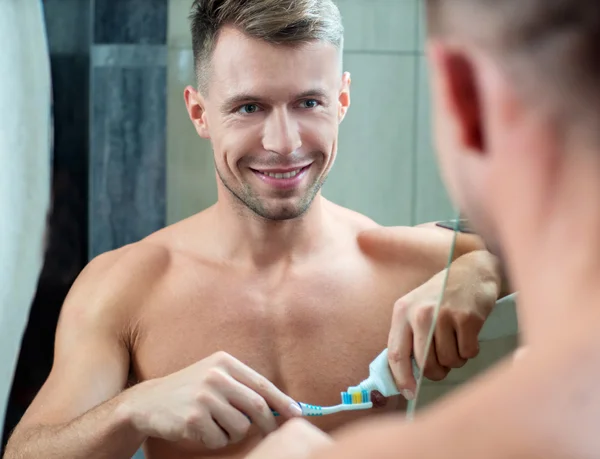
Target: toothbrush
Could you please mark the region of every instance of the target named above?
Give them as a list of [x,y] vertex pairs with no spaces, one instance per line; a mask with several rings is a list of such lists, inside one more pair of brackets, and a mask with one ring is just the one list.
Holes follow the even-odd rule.
[[350,395],[348,392],[342,392],[341,395],[342,403],[338,405],[325,407],[305,404],[303,403],[299,403],[302,409],[303,416],[321,416],[333,414],[345,411],[363,410],[372,408],[373,404],[370,400],[370,391],[362,391]]
[[[356,392],[351,394],[347,392],[341,392],[341,399],[342,403],[334,406],[324,406],[312,405],[300,402],[297,403],[301,407],[303,416],[314,417],[329,415],[345,411],[352,411],[369,409],[373,407],[373,404],[370,399],[370,392],[365,390],[364,391]],[[273,411],[274,416],[280,416],[280,414],[275,411]]]

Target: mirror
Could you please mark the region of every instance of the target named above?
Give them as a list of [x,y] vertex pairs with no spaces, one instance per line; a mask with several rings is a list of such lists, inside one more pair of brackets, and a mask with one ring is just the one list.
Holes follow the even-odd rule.
[[[157,349],[148,343],[144,355],[163,353],[161,358],[141,360],[132,355],[131,384],[179,369],[206,355],[188,353],[188,343],[209,333],[200,327],[239,327],[251,340],[236,348],[234,334],[212,338],[209,353],[224,348],[299,396],[309,397],[302,402],[333,404],[340,391],[368,375],[368,363],[385,347],[395,301],[439,273],[452,277],[455,242],[470,230],[451,204],[440,177],[432,142],[427,64],[424,52],[424,10],[420,0],[336,0],[345,26],[344,69],[351,74],[351,106],[339,128],[338,155],[321,193],[327,200],[362,215],[359,226],[368,220],[387,227],[414,227],[431,222],[445,222],[420,230],[443,235],[422,240],[448,241],[435,255],[437,261],[424,270],[416,244],[391,255],[368,244],[361,248],[373,261],[365,262],[365,254],[356,255],[355,238],[334,254],[323,255],[307,269],[298,266],[299,279],[278,285],[273,278],[248,271],[245,284],[229,273],[226,281],[236,296],[215,281],[210,294],[221,288],[210,304],[223,306],[223,315],[214,314],[200,321],[196,316],[157,314],[151,336],[166,337]],[[128,245],[168,226],[175,225],[211,207],[217,200],[217,180],[211,142],[200,138],[190,120],[183,98],[185,87],[195,84],[194,62],[188,18],[192,0],[145,0],[143,8],[137,0],[105,0],[68,2],[45,0],[44,5],[53,79],[55,134],[52,233],[40,282],[22,347],[6,420],[4,443],[51,371],[55,328],[66,293],[88,262],[100,254]],[[470,380],[516,348],[518,330],[513,295],[497,304],[481,331],[479,354],[438,382],[424,378],[408,414],[414,413]],[[321,371],[323,393],[310,393],[290,383],[303,358],[325,358],[327,369],[339,364],[334,349],[352,364],[331,372]],[[264,326],[266,318],[277,317],[289,336],[278,330],[276,341]],[[256,315],[244,316],[249,308],[222,319],[234,302],[255,306]],[[449,292],[441,282],[437,305],[443,308]],[[177,250],[193,253],[194,238],[188,238]],[[181,294],[173,304],[209,297],[208,293],[191,298]],[[397,397],[395,411],[405,412],[404,402]],[[279,273],[281,279],[294,278],[296,271]],[[265,305],[282,308],[267,315]],[[195,270],[182,268],[180,280]],[[342,244],[344,231],[331,244]],[[318,388],[316,381],[307,381],[305,387]],[[289,288],[295,295],[277,296]],[[321,319],[336,325],[325,327]]]

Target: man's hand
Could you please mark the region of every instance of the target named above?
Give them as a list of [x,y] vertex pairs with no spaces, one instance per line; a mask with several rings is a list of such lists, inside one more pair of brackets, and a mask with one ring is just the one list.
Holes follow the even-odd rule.
[[362,249],[373,255],[392,261],[408,256],[417,257],[424,270],[439,273],[395,303],[388,345],[389,362],[399,388],[407,399],[413,399],[416,385],[412,369],[412,356],[426,377],[433,380],[444,379],[451,369],[459,367],[478,353],[478,334],[498,298],[507,287],[497,258],[485,250],[485,244],[476,234],[457,234],[449,277],[429,353],[425,356],[425,346],[433,320],[434,312],[442,292],[448,260],[455,232],[437,227],[434,223],[410,227],[381,227],[365,231],[358,237]]
[[256,447],[245,459],[305,459],[310,457],[317,451],[334,443],[329,436],[302,418],[298,418],[289,421],[275,432],[271,434]]
[[435,310],[442,293],[446,270],[437,274],[427,282],[397,301],[394,307],[391,329],[388,342],[389,362],[398,387],[407,399],[413,399],[416,387],[411,359],[414,355],[418,367],[428,379],[438,381],[444,379],[452,368],[460,368],[470,359],[476,357],[479,351],[478,335],[485,321],[494,307],[500,288],[498,278],[495,274],[493,256],[485,251],[476,251],[462,256],[451,265],[448,280],[436,322],[432,341],[427,355],[425,355],[427,339],[433,323]]
[[288,418],[301,415],[301,410],[297,403],[279,390],[268,380],[226,353],[219,352],[176,373],[157,379],[144,382],[123,393],[124,411],[136,430],[147,436],[173,441],[187,440],[204,444],[208,449],[217,449],[241,441],[246,435],[253,421],[266,435],[278,428],[271,408]]

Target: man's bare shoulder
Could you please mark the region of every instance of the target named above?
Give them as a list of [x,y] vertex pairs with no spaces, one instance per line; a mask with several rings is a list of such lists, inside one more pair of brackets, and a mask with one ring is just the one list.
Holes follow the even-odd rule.
[[[406,252],[403,250],[399,250],[403,244],[409,247],[414,243],[415,238],[413,235],[415,229],[408,227],[394,227],[394,233],[391,234],[388,227],[383,226],[367,216],[358,212],[338,205],[330,202],[326,201],[330,213],[335,219],[337,225],[338,231],[347,234],[357,245],[362,253],[374,261],[380,262],[399,261],[398,256]],[[390,252],[390,245],[396,249]]]
[[168,270],[170,263],[171,255],[168,248],[148,241],[144,240],[99,255],[89,262],[77,278],[66,299],[63,308],[63,314],[73,314],[90,316],[97,320],[106,315],[112,315],[116,320],[127,315],[148,295],[160,284],[161,278]]
[[466,253],[485,248],[480,238],[475,235],[459,233],[456,237],[456,244],[452,250],[455,239],[454,231],[440,227],[433,223],[429,223],[416,226],[402,226],[386,227],[359,213],[331,203],[331,214],[337,216],[336,220],[341,228],[348,234],[356,244],[361,254],[369,259],[371,263],[395,275],[405,276],[410,273],[420,279],[424,280],[446,268],[452,254],[454,259]]
[[344,207],[327,200],[323,199],[326,208],[328,212],[333,218],[337,226],[347,232],[354,238],[355,238],[364,231],[376,229],[382,227],[377,222],[361,213],[355,211]]

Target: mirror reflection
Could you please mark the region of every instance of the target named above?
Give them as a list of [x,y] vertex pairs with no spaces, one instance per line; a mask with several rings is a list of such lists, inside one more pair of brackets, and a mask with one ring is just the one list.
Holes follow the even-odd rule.
[[[509,354],[516,347],[518,331],[513,291],[506,282],[503,267],[449,200],[438,170],[433,143],[427,66],[424,53],[424,9],[420,0],[353,0],[284,2],[289,9],[273,8],[274,1],[106,0],[71,2],[44,0],[43,10],[52,77],[54,130],[52,204],[45,260],[22,344],[6,414],[3,444],[10,459],[20,450],[59,451],[56,457],[66,457],[73,451],[103,451],[107,457],[243,458],[270,432],[299,412],[327,433],[364,418],[417,411],[444,396]],[[57,425],[70,425],[72,429],[55,431]],[[97,429],[99,419],[111,428]]]

